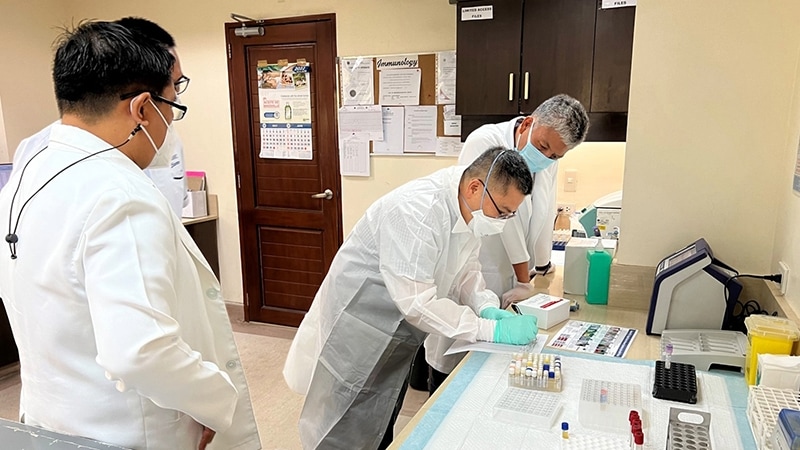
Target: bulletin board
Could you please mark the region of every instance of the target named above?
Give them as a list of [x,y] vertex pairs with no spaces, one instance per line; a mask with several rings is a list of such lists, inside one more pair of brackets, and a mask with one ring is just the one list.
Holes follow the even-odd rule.
[[[460,117],[455,116],[455,51],[437,52],[438,53],[382,55],[345,57],[340,58],[337,72],[338,76],[340,115],[340,138],[344,149],[346,140],[351,137],[358,140],[357,133],[342,127],[342,113],[349,105],[355,107],[353,101],[366,108],[370,105],[385,108],[405,108],[404,118],[408,119],[407,111],[415,105],[381,104],[381,70],[390,71],[416,69],[420,69],[418,106],[434,106],[436,110],[435,123],[436,148],[428,146],[422,150],[416,150],[405,141],[401,153],[390,153],[383,151],[379,154],[433,155],[458,157],[460,150]],[[372,97],[364,95],[367,89],[365,84],[360,86],[361,92],[358,100],[348,86],[351,81],[350,75],[343,73],[353,66],[345,66],[348,60],[352,63],[355,59],[360,64],[371,64],[372,80]],[[372,155],[378,154],[376,142],[383,139],[372,139],[372,135],[366,134],[360,137],[361,144]],[[383,65],[396,64],[402,68],[378,68],[379,62]],[[345,89],[351,98],[346,99]]]

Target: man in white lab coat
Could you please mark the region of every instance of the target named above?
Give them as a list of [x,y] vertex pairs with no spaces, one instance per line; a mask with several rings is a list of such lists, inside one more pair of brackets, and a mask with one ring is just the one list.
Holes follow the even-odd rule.
[[136,449],[259,449],[260,444],[247,386],[217,280],[202,255],[164,198],[141,170],[145,167],[167,167],[174,139],[171,122],[183,117],[187,108],[178,102],[171,74],[174,57],[163,47],[120,25],[107,22],[86,22],[61,37],[52,68],[61,123],[52,126],[48,146],[14,169],[7,187],[0,192],[0,227],[6,231],[7,254],[0,256],[0,291],[20,353],[21,420],[32,425]]
[[[509,222],[500,235],[486,237],[481,241],[480,260],[487,287],[503,299],[503,309],[510,303],[524,300],[534,294],[531,277],[538,273],[545,274],[550,270],[553,229],[556,213],[558,160],[585,139],[589,124],[588,116],[583,106],[574,98],[561,94],[546,100],[528,117],[519,117],[506,122],[483,125],[471,133],[465,141],[459,160],[460,165],[469,164],[487,148],[497,146],[517,149],[525,160],[534,180],[532,193],[524,199],[515,218]],[[429,390],[431,395],[462,358],[462,354],[444,356],[444,351],[452,345],[452,340],[439,336],[430,335],[425,341],[426,359],[429,365]]]
[[498,309],[500,299],[485,287],[478,261],[479,237],[499,233],[532,187],[531,176],[518,152],[495,147],[481,155],[468,167],[451,167],[408,183],[383,196],[368,209],[339,250],[291,346],[283,373],[292,390],[307,395],[299,423],[303,448],[384,449],[391,442],[393,426],[414,354],[428,333],[466,340],[527,344],[537,336],[534,316],[517,316]]
[[[185,174],[183,147],[181,140],[176,138],[174,148],[169,167],[144,169],[144,173],[151,178],[158,189],[167,199],[178,217],[182,217],[182,209],[188,202],[187,184]],[[158,44],[166,47],[176,60],[173,66],[172,78],[178,96],[185,92],[190,80],[183,72],[174,39],[167,31],[155,23],[144,18],[132,17],[127,17],[114,22],[124,26],[131,31],[139,33],[153,40]],[[21,141],[14,154],[13,165],[23,165],[37,152],[48,144],[51,127],[61,121],[57,121],[41,130],[35,134]]]

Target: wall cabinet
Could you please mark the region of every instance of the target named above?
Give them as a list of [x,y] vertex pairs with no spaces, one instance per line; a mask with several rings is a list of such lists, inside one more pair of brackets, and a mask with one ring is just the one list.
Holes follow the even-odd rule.
[[[589,140],[625,140],[635,7],[600,10],[600,0],[472,0],[457,2],[457,57],[456,112],[462,115],[462,138],[483,123],[497,122],[519,115],[530,114],[543,100],[560,93],[566,93],[580,100],[590,114],[591,124]],[[470,20],[469,9],[462,18],[463,8],[481,7],[480,20]]]

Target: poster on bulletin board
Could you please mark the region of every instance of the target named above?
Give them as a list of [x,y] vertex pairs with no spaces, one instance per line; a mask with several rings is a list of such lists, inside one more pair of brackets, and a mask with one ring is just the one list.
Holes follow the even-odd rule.
[[303,61],[292,63],[283,60],[275,64],[269,64],[265,61],[259,61],[257,68],[258,76],[258,91],[261,143],[259,158],[312,160],[312,136],[310,83],[311,71],[310,64]]

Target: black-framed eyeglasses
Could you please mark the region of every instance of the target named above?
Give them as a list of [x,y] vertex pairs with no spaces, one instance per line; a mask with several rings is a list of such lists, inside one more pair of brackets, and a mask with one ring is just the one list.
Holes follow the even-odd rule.
[[181,75],[178,80],[174,82],[174,87],[177,95],[179,95],[185,92],[190,82],[190,78],[185,76],[186,75]]
[[[179,103],[175,101],[171,101],[153,92],[149,92],[154,100],[162,102],[168,104],[172,108],[173,114],[173,121],[178,121],[184,118],[188,110],[188,107]],[[134,97],[148,91],[136,91],[130,93],[124,94],[120,96],[120,100],[125,100]]]
[[499,214],[496,218],[498,219],[505,220],[512,218],[516,216],[516,211],[506,213],[501,211],[491,195],[486,185],[483,180],[478,179],[484,187],[486,193],[492,203]]

